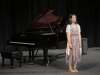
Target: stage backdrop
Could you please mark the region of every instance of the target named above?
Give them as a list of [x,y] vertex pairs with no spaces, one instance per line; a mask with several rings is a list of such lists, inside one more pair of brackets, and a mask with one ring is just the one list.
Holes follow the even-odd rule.
[[87,38],[88,40],[88,47],[100,47],[100,1],[96,0],[0,0],[0,51],[5,49],[7,47],[6,44],[6,40],[8,40],[9,39],[11,34],[16,33],[20,33],[24,28],[25,27],[33,20],[43,11],[47,8],[53,7],[54,8],[55,8],[54,14],[60,16],[64,17],[68,17],[69,14],[73,13],[77,15],[78,23],[80,24],[81,28],[81,33],[83,38]]

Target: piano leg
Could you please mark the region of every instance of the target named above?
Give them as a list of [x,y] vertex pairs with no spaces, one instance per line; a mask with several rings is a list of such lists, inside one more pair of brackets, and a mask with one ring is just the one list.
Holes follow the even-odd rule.
[[35,49],[33,48],[29,48],[29,60],[28,64],[33,65],[34,63],[34,53]]
[[46,49],[43,49],[44,53],[44,63],[47,67],[49,65],[48,56],[48,49],[44,48]]
[[22,67],[22,63],[20,62],[22,62],[20,57],[19,60],[20,65],[18,66]]
[[4,67],[4,57],[2,57],[2,67]]
[[11,63],[11,68],[14,68],[14,59],[12,58],[10,59]]
[[29,48],[29,62],[31,62],[31,48]]
[[32,61],[34,65],[34,53],[35,49],[33,47],[32,50]]

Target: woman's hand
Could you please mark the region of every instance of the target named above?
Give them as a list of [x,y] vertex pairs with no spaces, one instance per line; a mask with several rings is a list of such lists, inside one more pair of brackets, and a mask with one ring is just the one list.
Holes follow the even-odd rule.
[[82,45],[80,42],[80,47],[81,49]]
[[69,44],[69,48],[72,48],[72,44]]

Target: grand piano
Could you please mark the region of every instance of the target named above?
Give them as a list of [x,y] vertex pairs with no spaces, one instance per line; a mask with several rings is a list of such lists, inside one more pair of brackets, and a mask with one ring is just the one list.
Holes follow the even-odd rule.
[[63,18],[59,16],[55,16],[54,13],[53,15],[54,9],[47,9],[41,13],[37,18],[32,21],[29,25],[24,28],[23,29],[20,33],[12,34],[9,40],[7,40],[7,45],[19,46],[23,46],[29,48],[29,61],[34,63],[34,53],[35,49],[37,49],[41,48],[43,50],[44,54],[44,64],[46,65],[50,64],[48,62],[48,48],[49,50],[52,46],[56,46],[59,41],[66,41],[66,37],[65,30],[66,25],[65,22],[66,24],[66,19]]

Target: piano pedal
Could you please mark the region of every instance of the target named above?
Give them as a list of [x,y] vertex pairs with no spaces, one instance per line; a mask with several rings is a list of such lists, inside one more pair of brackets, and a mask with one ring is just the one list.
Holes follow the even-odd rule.
[[34,65],[36,63],[32,62],[29,62],[26,64],[30,65]]

